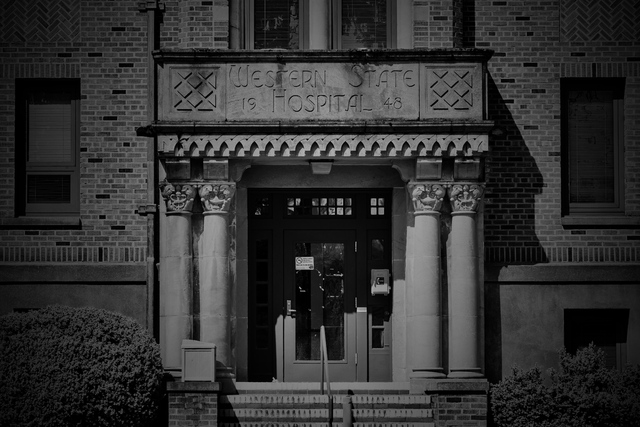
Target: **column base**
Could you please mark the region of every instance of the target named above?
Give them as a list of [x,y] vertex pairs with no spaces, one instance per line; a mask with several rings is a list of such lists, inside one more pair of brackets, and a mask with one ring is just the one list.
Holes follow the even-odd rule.
[[456,370],[452,370],[447,376],[447,378],[456,379],[479,378],[484,378],[480,368],[474,368],[476,369]]
[[421,369],[414,369],[410,375],[410,379],[430,378],[434,379],[441,378],[447,378],[443,371],[443,368],[431,368],[433,369],[426,368]]

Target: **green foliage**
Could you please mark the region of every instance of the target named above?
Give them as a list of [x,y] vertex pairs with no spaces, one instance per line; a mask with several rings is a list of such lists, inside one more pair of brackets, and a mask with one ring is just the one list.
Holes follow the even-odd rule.
[[604,353],[592,345],[573,356],[562,350],[560,354],[560,371],[549,370],[549,379],[546,384],[540,369],[536,367],[525,371],[514,367],[511,375],[491,388],[491,406],[494,420],[497,426],[526,427],[640,427],[640,366],[628,367],[624,372],[613,371],[605,367]]
[[162,374],[162,367],[158,346],[148,332],[131,318],[101,309],[52,306],[41,310],[0,316],[0,421],[1,426],[147,426],[157,412]]

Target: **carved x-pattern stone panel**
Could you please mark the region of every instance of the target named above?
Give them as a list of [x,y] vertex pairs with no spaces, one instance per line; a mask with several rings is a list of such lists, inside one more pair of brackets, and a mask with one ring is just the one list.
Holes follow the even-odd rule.
[[174,104],[173,106],[175,110],[182,112],[200,111],[205,112],[213,111],[221,100],[217,91],[218,86],[217,73],[212,69],[201,69],[199,70],[174,70],[173,83]]
[[431,70],[432,75],[430,79],[431,82],[430,89],[433,95],[430,100],[430,107],[434,110],[468,110],[473,107],[473,78],[469,70]]
[[421,117],[430,118],[468,118],[483,119],[483,106],[481,101],[483,94],[483,73],[481,67],[460,65],[426,65],[421,71],[424,92],[421,99]]

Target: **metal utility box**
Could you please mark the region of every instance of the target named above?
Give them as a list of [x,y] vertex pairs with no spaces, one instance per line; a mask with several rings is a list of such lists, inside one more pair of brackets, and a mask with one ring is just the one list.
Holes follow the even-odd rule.
[[202,381],[215,382],[215,377],[216,347],[214,344],[193,340],[182,340],[182,381]]

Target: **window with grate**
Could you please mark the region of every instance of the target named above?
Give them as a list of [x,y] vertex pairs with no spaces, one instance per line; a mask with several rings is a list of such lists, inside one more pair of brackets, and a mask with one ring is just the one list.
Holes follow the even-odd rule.
[[341,49],[383,49],[391,47],[389,23],[391,23],[390,14],[391,1],[383,0],[337,0],[334,6],[334,10],[338,11],[336,30],[336,45]]
[[[314,0],[246,0],[242,3],[244,10],[244,24],[245,46],[249,49],[284,49],[288,50],[305,49],[314,43],[313,37],[322,37],[322,43],[330,43],[327,48],[348,50],[353,49],[385,49],[398,47],[398,31],[405,31],[397,26],[399,13],[403,13],[404,18],[410,19],[407,13],[408,7],[400,7],[397,0],[333,0],[325,6],[330,11],[325,19],[314,15]],[[310,26],[320,29],[325,26],[327,31],[311,34]],[[331,40],[323,39],[328,35]]]
[[79,210],[79,117],[80,82],[76,79],[16,79],[16,153],[17,211],[18,215],[28,215],[77,214]]
[[624,79],[601,78],[597,79],[563,79],[562,84],[563,185],[563,200],[564,214],[602,214],[623,213],[624,209],[623,198],[624,194],[623,187],[623,111]]
[[299,0],[254,0],[249,3],[250,13],[247,15],[252,19],[248,24],[249,34],[248,32],[249,41],[248,45],[253,49],[301,49],[301,5]]

